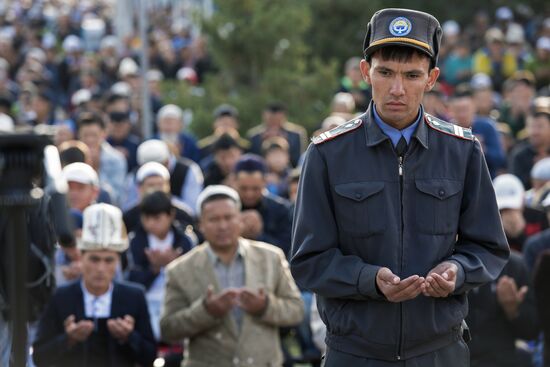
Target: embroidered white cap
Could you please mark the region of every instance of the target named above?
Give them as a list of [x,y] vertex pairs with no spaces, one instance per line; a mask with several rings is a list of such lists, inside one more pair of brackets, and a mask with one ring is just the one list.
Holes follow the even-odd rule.
[[94,204],[86,208],[83,213],[83,223],[82,236],[77,245],[80,250],[88,251],[101,250],[106,250],[122,252],[128,248],[128,238],[122,217],[122,211],[118,208],[109,204],[102,203],[98,204]]

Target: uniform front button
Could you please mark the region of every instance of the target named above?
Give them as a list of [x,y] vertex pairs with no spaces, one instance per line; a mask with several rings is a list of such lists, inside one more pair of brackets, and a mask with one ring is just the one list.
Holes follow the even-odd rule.
[[254,363],[254,359],[250,357],[247,359],[247,363],[251,365]]
[[223,333],[219,332],[215,334],[215,336],[217,339],[221,339],[222,338],[222,334]]
[[356,194],[355,192],[355,197],[356,199],[360,199],[362,197],[361,193],[357,192]]
[[238,365],[239,363],[239,359],[238,357],[234,357],[233,359],[233,363],[234,365]]
[[439,196],[443,197],[445,195],[445,191],[442,189],[440,190],[439,191]]

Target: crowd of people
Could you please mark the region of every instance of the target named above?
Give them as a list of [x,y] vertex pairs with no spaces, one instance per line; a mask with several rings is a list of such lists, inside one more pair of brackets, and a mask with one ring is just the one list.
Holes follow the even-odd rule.
[[[51,125],[69,188],[67,196],[75,229],[76,243],[60,245],[55,257],[57,286],[67,285],[84,294],[85,306],[78,316],[70,313],[63,298],[55,297],[40,328],[56,328],[39,334],[35,346],[37,366],[56,362],[60,342],[70,349],[86,340],[93,329],[102,331],[92,341],[97,347],[107,331],[116,336],[117,347],[143,365],[151,364],[156,357],[164,358],[166,365],[179,362],[184,355],[190,361],[226,359],[239,366],[253,366],[264,357],[291,366],[296,360],[318,366],[324,347],[313,295],[307,289],[297,289],[285,259],[290,254],[293,211],[303,157],[310,136],[297,120],[293,124],[283,100],[267,103],[256,127],[244,133],[239,130],[239,110],[225,103],[212,111],[212,135],[197,140],[187,128],[191,106],[165,105],[159,86],[165,78],[198,85],[213,67],[204,35],[196,34],[188,21],[167,22],[169,12],[158,8],[150,34],[150,70],[143,71],[138,63],[139,41],[132,36],[122,39],[114,35],[112,8],[107,3],[79,2],[71,6],[55,0],[12,2],[0,8],[0,131],[12,131],[20,126]],[[473,337],[470,343],[472,366],[542,366],[544,345],[550,345],[550,320],[547,285],[550,269],[550,109],[550,18],[519,18],[518,12],[503,6],[493,14],[478,12],[471,23],[462,26],[452,19],[443,23],[443,42],[439,57],[441,74],[438,85],[423,98],[425,112],[472,131],[480,141],[493,182],[503,225],[513,256],[497,281],[469,292],[470,311],[467,321]],[[319,117],[319,129],[311,135],[316,137],[364,112],[371,100],[371,90],[361,74],[359,57],[346,61],[343,76],[331,102],[330,115]],[[121,224],[119,237],[127,237],[127,248],[115,248],[116,258],[94,255],[92,226],[96,225],[88,208]],[[93,278],[103,262],[110,280],[135,282],[145,290],[146,316],[135,309],[142,304],[135,288],[110,291],[108,300],[81,289],[79,279]],[[141,83],[149,83],[154,132],[152,139],[143,139]],[[236,258],[224,257],[224,235],[240,243]],[[300,356],[278,341],[290,335],[299,342]],[[116,301],[123,305],[116,315],[107,312]],[[97,209],[96,203],[111,204],[115,209]],[[97,321],[117,315],[115,322]],[[131,298],[136,305],[123,312]],[[70,335],[69,341],[57,339],[61,334]],[[204,240],[213,247],[205,250]],[[57,317],[62,324],[51,325]],[[98,312],[92,302],[99,301]]]

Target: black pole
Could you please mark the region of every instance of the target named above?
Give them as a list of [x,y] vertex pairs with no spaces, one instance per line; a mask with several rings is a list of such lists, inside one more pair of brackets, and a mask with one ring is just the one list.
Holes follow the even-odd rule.
[[4,247],[6,257],[3,262],[6,269],[2,269],[7,279],[6,283],[9,297],[9,317],[12,333],[12,359],[14,367],[25,367],[27,358],[27,342],[28,300],[27,288],[28,266],[28,241],[27,210],[35,206],[43,195],[43,191],[33,185],[33,181],[42,174],[44,149],[50,142],[50,138],[42,135],[28,134],[0,135],[0,206],[7,220],[6,237]]
[[13,276],[9,293],[10,300],[15,300],[9,304],[13,305],[11,314],[13,335],[12,354],[13,365],[17,367],[26,365],[27,349],[27,323],[28,317],[27,313],[28,307],[18,307],[18,305],[28,305],[28,298],[26,289],[27,275],[27,265],[28,243],[25,210],[23,206],[15,206],[9,212],[9,220],[7,229],[8,243],[13,245],[8,246],[9,260],[9,273]]

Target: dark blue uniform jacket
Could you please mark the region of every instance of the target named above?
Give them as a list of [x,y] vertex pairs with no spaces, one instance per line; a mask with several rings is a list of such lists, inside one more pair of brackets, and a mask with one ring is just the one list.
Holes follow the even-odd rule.
[[[466,290],[493,280],[499,275],[509,256],[509,250],[503,230],[489,173],[478,141],[442,132],[431,127],[425,119],[420,122],[405,155],[400,177],[399,160],[390,140],[373,121],[371,108],[360,118],[362,122],[358,128],[323,143],[309,146],[302,172],[294,217],[291,264],[291,270],[299,286],[317,293],[319,312],[327,327],[327,347],[354,355],[391,361],[407,359],[441,348],[460,338],[460,324],[467,314]],[[387,267],[402,279],[415,274],[425,276],[433,267],[444,261],[456,261],[459,270],[455,292],[447,298],[418,297],[402,303],[390,303],[376,290],[375,279],[379,267]],[[448,130],[453,126],[441,121]]]

